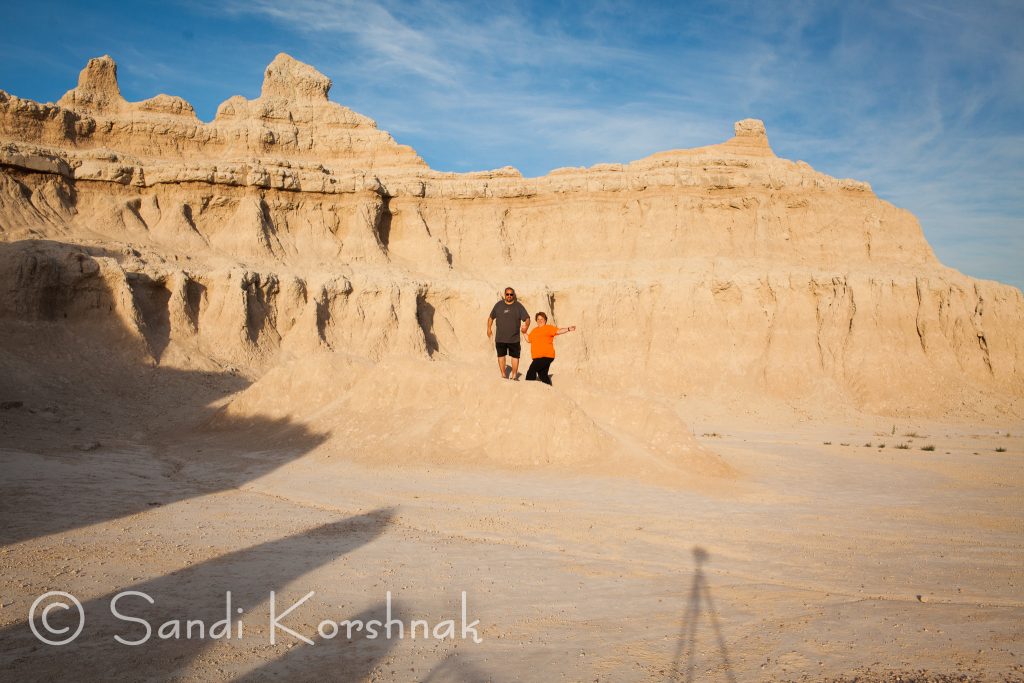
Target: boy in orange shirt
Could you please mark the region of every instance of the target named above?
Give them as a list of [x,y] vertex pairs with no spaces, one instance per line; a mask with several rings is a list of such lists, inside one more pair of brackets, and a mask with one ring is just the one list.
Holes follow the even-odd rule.
[[553,341],[555,336],[576,330],[575,326],[560,328],[547,324],[547,315],[540,311],[535,317],[538,327],[529,333],[528,340],[531,345],[532,362],[526,374],[526,380],[539,380],[549,385],[552,385],[548,372],[550,366],[555,358],[555,354]]

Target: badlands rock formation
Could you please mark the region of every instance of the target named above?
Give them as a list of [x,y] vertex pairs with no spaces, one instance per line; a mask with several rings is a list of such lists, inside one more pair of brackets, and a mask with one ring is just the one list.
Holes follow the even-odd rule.
[[[538,421],[595,453],[657,454],[671,441],[716,474],[725,466],[700,451],[670,406],[680,397],[940,416],[1024,412],[1024,297],[1015,287],[967,277],[938,263],[913,215],[877,198],[866,183],[833,178],[773,154],[761,121],[740,120],[730,141],[705,147],[663,152],[632,163],[558,169],[541,178],[524,178],[513,168],[462,174],[436,172],[369,119],[329,100],[330,79],[282,53],[268,66],[260,98],[228,98],[211,123],[200,122],[188,101],[165,95],[130,103],[121,96],[111,58],[91,59],[75,87],[54,104],[40,104],[0,91],[0,314],[7,329],[34,330],[42,344],[57,327],[162,368],[238,374],[256,382],[222,412],[236,415],[274,413],[307,420],[318,409],[366,452],[388,447],[424,458],[461,443],[500,461],[474,433],[489,423],[474,413],[514,403],[533,406]],[[580,328],[559,342],[562,394],[540,397],[542,386],[494,386],[493,352],[484,335],[485,315],[505,284],[516,286],[526,307]],[[391,441],[353,432],[360,421],[391,414]],[[9,344],[6,354],[28,353]]]

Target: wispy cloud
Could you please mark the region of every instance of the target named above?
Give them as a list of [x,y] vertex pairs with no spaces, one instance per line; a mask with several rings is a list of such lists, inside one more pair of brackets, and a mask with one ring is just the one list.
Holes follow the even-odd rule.
[[242,2],[227,2],[221,8],[229,14],[260,14],[307,34],[317,34],[333,39],[343,36],[353,39],[369,58],[365,67],[381,76],[391,69],[398,69],[437,83],[450,84],[455,82],[455,74],[450,63],[438,53],[436,42],[429,34],[411,27],[398,19],[385,7],[364,2],[331,2],[327,0],[299,0],[285,4],[268,0],[246,0]]
[[330,43],[344,37],[354,43],[365,60],[362,65],[370,75],[384,79],[397,72],[420,77],[433,84],[456,88],[465,93],[472,93],[480,78],[491,79],[500,71],[513,78],[517,75],[507,69],[547,66],[552,64],[581,65],[640,57],[638,53],[578,40],[555,26],[536,27],[512,6],[505,6],[499,11],[476,12],[476,21],[468,18],[472,6],[460,6],[429,0],[424,2],[399,4],[358,2],[354,0],[295,0],[286,5],[270,0],[232,0],[219,6],[221,11],[234,15],[255,14],[280,22],[305,35]]

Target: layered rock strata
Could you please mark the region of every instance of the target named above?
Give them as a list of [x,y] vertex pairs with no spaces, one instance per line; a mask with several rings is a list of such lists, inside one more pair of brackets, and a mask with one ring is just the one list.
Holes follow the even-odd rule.
[[393,355],[493,364],[483,332],[483,321],[500,288],[514,284],[530,312],[547,311],[558,323],[579,325],[580,334],[559,340],[560,367],[607,389],[694,396],[850,406],[879,413],[946,415],[969,411],[1022,413],[1024,391],[1024,298],[1015,287],[970,278],[938,263],[913,215],[877,198],[867,183],[828,177],[805,164],[775,157],[761,121],[740,120],[730,141],[701,148],[663,152],[632,163],[558,169],[540,178],[524,178],[513,168],[462,174],[437,172],[368,119],[327,99],[331,81],[311,67],[280,54],[268,68],[259,99],[229,98],[211,123],[200,122],[188,102],[165,94],[134,104],[121,96],[112,59],[90,60],[76,87],[54,104],[38,104],[0,91],[0,312],[4,320],[99,325],[107,318],[159,365],[235,369],[256,378],[285,359],[326,350],[377,361]]

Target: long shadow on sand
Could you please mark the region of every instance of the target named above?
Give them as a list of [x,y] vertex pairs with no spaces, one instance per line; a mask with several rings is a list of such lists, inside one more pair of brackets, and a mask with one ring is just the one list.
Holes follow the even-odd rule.
[[[6,545],[135,514],[157,506],[241,486],[307,453],[328,437],[289,420],[256,417],[239,420],[220,415],[211,404],[250,384],[236,373],[172,369],[155,363],[169,342],[168,283],[131,272],[118,291],[112,291],[99,258],[124,255],[39,239],[0,244],[0,291],[6,292],[0,307],[0,540]],[[185,295],[187,312],[197,327],[207,300],[202,284]],[[267,325],[266,303],[246,294],[246,326]],[[140,332],[130,329],[116,312],[128,308],[139,321]],[[217,414],[217,430],[203,428]]]
[[487,673],[464,657],[460,658],[450,654],[434,666],[422,680],[421,683],[484,683],[495,680],[494,676]]
[[[261,683],[265,681],[335,681],[348,682],[365,681],[379,664],[401,640],[394,638],[379,637],[372,639],[354,629],[353,638],[348,640],[344,625],[338,635],[329,640],[318,637],[312,638],[314,645],[300,643],[277,659],[235,679],[235,683]],[[373,607],[346,619],[365,623],[371,620],[386,621],[386,603],[379,603]],[[392,604],[391,619],[403,620],[403,613]]]
[[[301,533],[246,548],[84,602],[85,625],[77,639],[63,646],[44,645],[35,638],[27,620],[0,630],[0,668],[14,680],[98,680],[156,678],[180,678],[205,650],[223,642],[240,651],[226,660],[254,657],[269,643],[269,607],[265,606],[271,591],[277,591],[278,616],[310,590],[301,586],[282,595],[281,590],[296,579],[378,538],[390,525],[394,510],[389,508],[319,526]],[[366,674],[391,646],[374,641],[347,645],[343,642],[290,654],[254,673],[248,680],[262,680],[277,672],[291,671],[290,679],[314,680],[303,667],[308,665],[323,673],[332,667],[334,680],[357,680]],[[47,617],[48,631],[42,623],[40,610],[34,622],[40,632],[52,639],[64,638],[78,627],[79,617],[76,610],[53,609]],[[186,620],[201,620],[207,630],[218,620],[226,621],[230,614],[230,634],[237,634],[237,620],[243,621],[243,638],[211,640],[212,630],[192,631],[193,638],[187,638]],[[115,635],[131,642],[146,638],[146,628],[142,623],[115,618],[111,611],[111,600],[123,590],[143,593],[154,601],[135,594],[119,598],[115,606],[120,614],[147,621],[153,628],[147,642],[133,646],[114,641]],[[297,615],[279,622],[309,637],[315,637],[315,631]],[[170,620],[179,620],[181,639],[160,639],[160,625]],[[279,642],[299,642],[283,631],[276,631]],[[226,603],[226,591],[231,591],[230,613]],[[52,635],[69,628],[60,636]]]
[[[703,565],[709,558],[707,551],[699,546],[694,546],[693,551],[695,568],[687,605],[687,609],[682,622],[682,628],[675,653],[670,680],[691,683],[695,680],[695,670],[697,665],[698,629],[702,614],[706,612],[714,630],[719,657],[721,661],[719,670],[730,683],[735,683],[736,679],[732,669],[728,651],[707,581],[703,571]],[[698,680],[706,680],[703,676]]]

